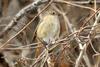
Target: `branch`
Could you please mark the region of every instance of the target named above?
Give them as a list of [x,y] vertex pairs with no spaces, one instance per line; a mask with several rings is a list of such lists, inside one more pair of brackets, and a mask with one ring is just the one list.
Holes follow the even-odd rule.
[[1,37],[7,32],[14,26],[16,25],[18,20],[26,14],[33,10],[34,10],[35,12],[39,5],[40,5],[46,2],[48,2],[48,0],[43,0],[45,1],[40,0],[36,0],[36,1],[31,4],[30,4],[19,11],[11,21],[3,30],[3,31],[0,32],[0,37]]
[[[85,49],[87,46],[86,42],[83,46],[78,58],[77,58],[75,67],[78,67],[82,57]],[[89,38],[91,33],[92,33],[95,28],[95,27],[100,19],[100,12],[99,10],[99,15],[97,16],[92,28],[91,29],[90,34],[89,32],[88,38]]]
[[[2,46],[0,46],[0,49],[6,46],[12,39],[15,38],[17,35],[20,34],[22,31],[25,30],[44,10],[50,6],[50,4],[53,2],[53,0],[50,1],[49,3],[42,9],[41,12],[39,13],[29,22],[22,29],[8,40],[7,40],[7,42],[4,43]],[[21,10],[21,12],[18,13],[16,16],[16,17],[21,17],[22,14],[25,14],[25,12],[23,11],[23,9]],[[36,1],[35,3],[32,3],[31,5],[36,5],[38,3],[38,6],[41,3],[41,0]],[[30,5],[27,6],[26,8],[24,8],[24,10],[29,7]],[[14,21],[12,20],[12,25]],[[21,13],[21,12],[24,12],[24,13]],[[33,9],[30,7],[31,9]],[[10,23],[9,25],[11,25]],[[15,18],[18,19],[18,18]],[[35,6],[34,7],[35,8]],[[28,10],[28,9],[27,9]],[[20,13],[20,14],[19,13]],[[5,32],[4,33],[5,33]]]
[[57,3],[62,3],[67,4],[78,7],[91,10],[95,12],[95,10],[93,8],[84,6],[83,5],[79,5],[71,2],[59,0],[55,1]]
[[[72,34],[74,32],[74,30],[73,31],[72,24],[70,22],[68,18],[64,12],[62,12],[55,5],[53,5],[55,10],[56,10],[58,13],[60,13],[63,17],[65,22],[65,26],[67,27],[68,26],[69,29],[69,28]],[[83,49],[83,47],[79,38],[77,36],[76,34],[74,34],[75,39],[77,42],[79,46],[80,49]],[[84,55],[83,59],[84,58],[84,60],[88,66],[88,67],[91,67],[90,63],[89,63],[89,60],[87,55]],[[82,52],[80,54],[79,58],[77,59],[76,65],[78,65],[78,63],[82,58],[81,57],[83,56],[84,50],[82,50]],[[77,67],[77,66],[76,67]]]
[[[70,2],[78,4],[92,4],[90,3],[94,4],[94,1],[89,0],[87,1],[68,1]],[[100,2],[99,0],[95,2],[97,3],[98,5]]]

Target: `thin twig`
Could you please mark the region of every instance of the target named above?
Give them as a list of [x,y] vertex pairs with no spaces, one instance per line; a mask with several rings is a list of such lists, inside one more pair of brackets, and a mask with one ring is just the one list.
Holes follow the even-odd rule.
[[[87,44],[85,43],[82,48],[83,48],[80,53],[78,58],[77,58],[75,67],[78,67],[82,57],[85,49],[87,46]],[[97,23],[100,19],[100,12],[98,16],[97,16],[92,28],[91,29],[91,30],[88,35],[88,39],[90,37],[90,33],[91,35],[94,29],[95,29],[95,25],[97,25]]]
[[[70,23],[68,18],[65,13],[60,11],[57,7],[54,7],[56,10],[57,11],[63,16],[64,20],[67,25],[66,27],[69,27],[70,31],[73,32],[75,31],[73,30],[72,27],[71,23]],[[80,49],[83,49],[80,39],[75,35],[77,34],[74,34],[74,36],[79,45]],[[85,58],[84,59],[86,63],[89,67],[91,67],[90,62],[89,64],[89,60],[87,56],[88,55],[84,55]],[[82,55],[84,51],[81,53],[81,57]],[[79,57],[78,60],[79,62]],[[76,62],[76,64],[77,64],[77,63]]]
[[67,4],[78,7],[91,10],[95,12],[95,10],[93,8],[80,5],[73,3],[66,1],[58,0],[54,2],[59,3],[63,3]]
[[84,23],[81,27],[83,27],[88,23],[90,19],[94,17],[96,13],[97,14],[99,10],[100,12],[100,8],[90,16]]
[[38,57],[34,63],[33,62],[31,66],[30,64],[30,67],[34,67],[34,65],[38,62],[46,55],[47,51],[45,48],[43,51]]
[[[87,0],[89,1],[68,1],[70,2],[78,4],[92,4],[90,3],[94,4],[94,1]],[[97,0],[96,3],[99,4],[100,2],[99,0]]]

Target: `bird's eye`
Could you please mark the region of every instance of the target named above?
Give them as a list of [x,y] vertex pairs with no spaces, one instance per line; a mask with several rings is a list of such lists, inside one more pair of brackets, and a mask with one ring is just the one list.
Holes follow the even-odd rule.
[[54,15],[57,13],[54,11],[53,10],[51,14]]
[[52,14],[57,14],[54,12],[52,12]]

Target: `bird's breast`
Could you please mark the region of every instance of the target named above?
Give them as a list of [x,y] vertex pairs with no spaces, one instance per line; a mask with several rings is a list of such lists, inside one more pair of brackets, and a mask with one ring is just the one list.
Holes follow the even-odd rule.
[[60,32],[60,25],[58,17],[54,16],[50,16],[52,15],[44,17],[43,21],[39,24],[37,31],[37,36],[42,39],[45,40],[47,39],[48,40],[51,38],[55,37],[57,35],[58,36]]

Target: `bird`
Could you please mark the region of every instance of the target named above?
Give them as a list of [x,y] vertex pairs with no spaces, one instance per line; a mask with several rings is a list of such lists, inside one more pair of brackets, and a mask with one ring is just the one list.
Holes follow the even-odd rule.
[[[47,61],[48,65],[50,65],[49,67],[51,67],[51,65],[50,63],[53,63],[51,61],[52,59],[49,54],[53,51],[50,49],[48,49],[52,46],[50,44],[54,45],[52,43],[53,41],[54,43],[56,39],[59,38],[60,32],[60,23],[59,18],[57,14],[54,10],[46,10],[48,11],[44,12],[43,16],[42,14],[43,18],[42,16],[39,24],[37,27],[37,30],[36,35],[37,33],[37,38],[41,41],[43,46],[44,46],[47,51],[46,51],[48,54],[47,53],[48,57]],[[37,52],[40,53],[38,52],[42,49],[38,48],[40,49],[37,49]],[[43,48],[43,50],[44,50],[44,49]],[[38,55],[38,54],[37,54],[37,55]]]
[[57,14],[54,10],[48,10],[50,11],[46,11],[44,16],[39,25],[38,24],[37,33],[37,37],[42,41],[46,43],[45,46],[52,42],[54,42],[58,37],[59,39],[60,31],[60,23],[59,18]]

